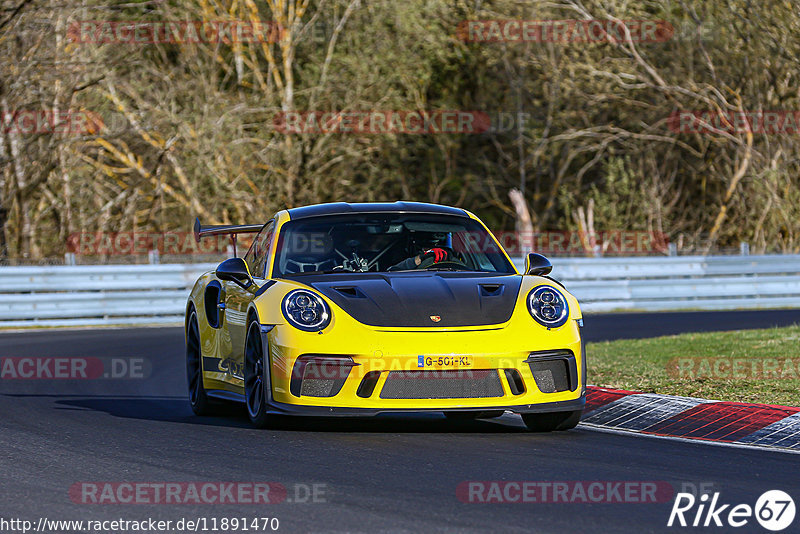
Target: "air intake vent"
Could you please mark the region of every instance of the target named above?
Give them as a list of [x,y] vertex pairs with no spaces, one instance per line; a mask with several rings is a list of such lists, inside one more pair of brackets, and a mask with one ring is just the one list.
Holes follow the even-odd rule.
[[[300,396],[319,397],[331,397],[337,394],[343,385],[343,380],[338,381],[333,379],[328,379],[322,378],[312,377],[303,379],[300,392]],[[313,368],[314,363],[306,368]]]
[[550,351],[531,354],[526,360],[539,390],[544,393],[552,393],[566,391],[576,391],[578,381],[576,359],[571,351]]
[[369,398],[373,393],[376,385],[380,376],[380,372],[376,371],[371,371],[366,374],[362,380],[357,391],[357,396],[364,398]]
[[342,295],[348,298],[364,298],[367,296],[357,287],[334,287],[333,289]]
[[524,383],[519,373],[516,369],[506,369],[505,372],[506,378],[509,385],[509,389],[513,395],[519,395],[526,392]]
[[481,295],[487,297],[500,296],[503,294],[505,285],[500,284],[480,284]]
[[221,284],[216,281],[212,281],[206,287],[204,295],[204,308],[208,323],[213,328],[219,328],[221,323],[220,318],[220,305],[224,300],[221,296]]
[[341,390],[350,372],[351,368],[355,365],[350,357],[319,355],[304,355],[297,359],[294,366],[290,383],[290,391],[294,396],[321,397],[331,397],[337,395]]
[[434,399],[502,397],[504,393],[497,370],[457,370],[455,371],[390,371],[380,394],[381,399]]

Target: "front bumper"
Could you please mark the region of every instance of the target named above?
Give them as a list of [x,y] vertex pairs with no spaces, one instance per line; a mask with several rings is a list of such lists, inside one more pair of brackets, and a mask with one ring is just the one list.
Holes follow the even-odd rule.
[[[300,416],[338,416],[343,417],[366,416],[373,416],[384,413],[409,413],[442,412],[442,408],[409,408],[405,409],[397,408],[358,408],[323,406],[314,406],[280,403],[273,400],[270,404],[270,413],[283,415]],[[585,394],[577,399],[564,401],[522,405],[481,406],[480,411],[488,411],[503,410],[521,414],[528,413],[543,413],[573,411],[583,411],[585,404]],[[474,408],[449,408],[445,411],[474,411]]]
[[[585,402],[585,361],[578,323],[571,321],[559,329],[532,333],[529,329],[510,326],[481,329],[455,329],[448,331],[401,331],[364,329],[346,336],[301,332],[286,325],[279,325],[264,332],[264,348],[269,352],[272,412],[296,415],[372,415],[389,412],[500,410],[527,413],[582,410]],[[302,370],[316,357],[347,362],[333,374],[323,373],[314,377],[331,379],[323,388],[305,388],[303,382],[308,375]],[[448,380],[455,378],[463,383],[442,382],[442,386],[462,393],[429,395],[431,383],[421,388],[411,382],[418,377]],[[562,380],[547,380],[547,366],[534,365],[546,360],[561,360],[567,376]],[[491,387],[478,387],[476,396],[470,396],[470,380],[477,376]],[[368,378],[374,382],[365,390],[364,383]],[[408,384],[396,381],[409,378]],[[329,395],[319,390],[327,388]],[[392,388],[385,387],[393,380]]]

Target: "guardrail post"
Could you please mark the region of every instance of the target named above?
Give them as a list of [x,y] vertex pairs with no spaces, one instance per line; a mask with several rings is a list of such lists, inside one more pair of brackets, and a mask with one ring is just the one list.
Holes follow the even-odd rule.
[[64,258],[65,256],[64,264],[68,266],[75,266],[76,264],[76,258],[75,253],[70,252],[66,252]]
[[741,242],[740,245],[740,255],[741,255],[745,256],[750,255],[750,250],[749,243],[745,242]]
[[148,251],[148,260],[150,264],[159,264],[160,262],[159,251],[155,249],[153,250]]
[[671,256],[677,256],[677,244],[673,243],[669,243],[668,246],[668,255]]

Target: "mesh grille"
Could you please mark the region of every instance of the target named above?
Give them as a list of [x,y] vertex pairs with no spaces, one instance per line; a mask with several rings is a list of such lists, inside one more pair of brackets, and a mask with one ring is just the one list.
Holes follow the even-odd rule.
[[337,395],[341,390],[346,378],[349,374],[350,368],[334,364],[328,364],[309,361],[305,366],[299,392],[300,396],[319,397],[331,397]]
[[538,389],[544,393],[551,393],[565,391],[569,390],[569,380],[567,368],[567,363],[563,360],[547,360],[543,361],[531,362],[529,365]]
[[324,379],[306,379],[302,381],[301,392],[301,396],[320,397],[328,397],[333,396],[332,391],[334,387],[334,380]]
[[502,397],[503,391],[499,375],[496,370],[460,370],[456,371],[390,371],[380,394],[381,399],[440,399]]

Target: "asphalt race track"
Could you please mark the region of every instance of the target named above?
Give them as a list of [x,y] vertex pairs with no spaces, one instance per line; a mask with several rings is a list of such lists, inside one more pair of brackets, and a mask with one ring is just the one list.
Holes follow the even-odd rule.
[[[180,328],[40,331],[0,334],[0,357],[93,357],[138,362],[133,378],[85,380],[0,380],[0,518],[40,519],[189,519],[278,517],[281,532],[656,532],[703,530],[666,528],[673,498],[657,503],[472,503],[459,501],[455,489],[465,481],[653,481],[667,483],[675,489],[704,486],[720,493],[720,502],[753,505],[760,494],[775,488],[800,496],[799,455],[598,431],[579,426],[575,431],[541,435],[527,433],[516,416],[477,422],[449,421],[437,415],[382,416],[374,419],[306,419],[285,421],[278,430],[254,430],[238,407],[231,407],[223,417],[199,418],[192,415],[186,400],[183,337]],[[273,504],[86,504],[72,499],[69,490],[74,484],[89,481],[122,482],[248,481],[281,483],[287,490],[287,501]],[[588,340],[651,336],[678,332],[764,327],[800,323],[799,311],[599,315],[586,318]],[[736,532],[765,532],[754,520]],[[306,496],[317,483],[317,503]],[[710,530],[728,533],[729,527]]]
[[664,312],[656,313],[629,313],[588,315],[585,319],[584,338],[590,342],[620,339],[648,338],[692,332],[704,332],[770,328],[800,324],[800,310],[785,309],[777,310],[727,311]]

